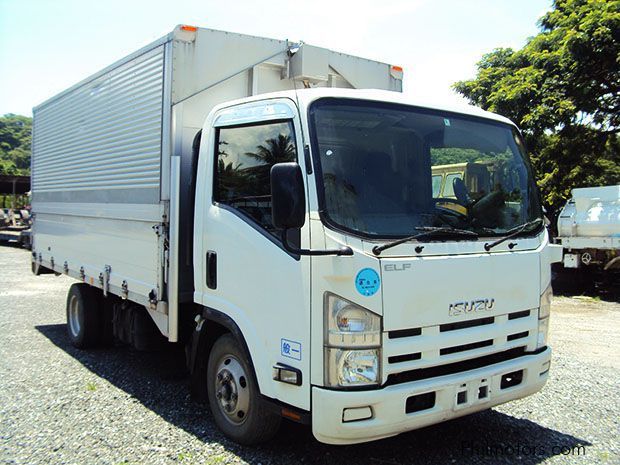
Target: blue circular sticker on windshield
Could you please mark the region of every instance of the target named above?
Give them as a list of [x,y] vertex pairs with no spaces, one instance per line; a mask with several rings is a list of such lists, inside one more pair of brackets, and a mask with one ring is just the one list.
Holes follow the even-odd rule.
[[357,291],[361,294],[365,296],[372,296],[379,290],[380,286],[380,278],[377,272],[373,269],[369,268],[365,268],[360,271],[357,275],[355,279],[355,284]]

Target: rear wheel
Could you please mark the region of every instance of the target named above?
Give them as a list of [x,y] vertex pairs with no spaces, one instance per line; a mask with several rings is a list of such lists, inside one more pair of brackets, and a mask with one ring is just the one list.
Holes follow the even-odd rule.
[[68,336],[73,346],[82,349],[90,348],[96,346],[100,341],[101,330],[100,325],[100,314],[99,303],[94,289],[84,283],[76,283],[71,286],[68,293],[66,307]]
[[231,439],[241,444],[248,445],[257,444],[271,439],[277,432],[282,418],[268,409],[262,401],[256,380],[248,358],[235,338],[229,334],[225,334],[216,341],[210,352],[207,371],[207,389],[210,407],[216,423],[221,430]]

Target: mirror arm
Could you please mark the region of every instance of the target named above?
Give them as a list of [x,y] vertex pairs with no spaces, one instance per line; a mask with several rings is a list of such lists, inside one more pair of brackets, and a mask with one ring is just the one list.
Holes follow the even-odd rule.
[[345,256],[351,256],[354,254],[352,249],[347,246],[343,246],[338,249],[319,250],[299,249],[292,246],[288,243],[287,235],[288,229],[284,229],[282,232],[282,242],[284,249],[292,254],[298,255],[313,256],[326,256],[330,255]]

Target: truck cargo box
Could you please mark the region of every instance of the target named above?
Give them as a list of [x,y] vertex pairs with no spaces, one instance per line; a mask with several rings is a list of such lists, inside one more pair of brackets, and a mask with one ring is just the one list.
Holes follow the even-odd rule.
[[193,297],[192,254],[194,145],[205,118],[214,106],[226,101],[268,92],[306,87],[371,88],[402,91],[402,72],[400,68],[308,45],[179,25],[170,34],[130,55],[34,108],[32,172],[32,198],[35,221],[33,231],[33,265],[62,272],[109,292],[145,305],[161,331],[172,341],[176,341],[179,303],[191,302]]

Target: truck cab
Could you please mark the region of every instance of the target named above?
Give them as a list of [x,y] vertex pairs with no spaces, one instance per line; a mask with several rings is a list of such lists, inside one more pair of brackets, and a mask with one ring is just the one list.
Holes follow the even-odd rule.
[[[551,354],[547,338],[551,294],[550,263],[559,260],[559,248],[550,244],[533,178],[519,131],[508,119],[473,108],[445,109],[419,104],[392,92],[337,89],[313,89],[269,94],[218,105],[209,115],[201,131],[194,220],[194,299],[204,310],[197,320],[195,339],[207,333],[210,321],[232,320],[246,352],[261,395],[282,406],[281,415],[309,420],[315,436],[324,443],[347,444],[378,439],[487,408],[539,391],[547,380]],[[235,377],[227,369],[223,362],[202,363],[212,408],[218,424],[243,428],[237,405],[250,403],[240,383],[248,375],[239,368]],[[456,182],[449,200],[433,189],[433,176],[444,168],[448,157],[453,166],[481,166],[487,174],[497,167],[509,167],[510,180],[497,176],[495,185],[482,195],[469,189],[474,183]]]

